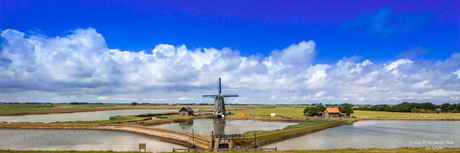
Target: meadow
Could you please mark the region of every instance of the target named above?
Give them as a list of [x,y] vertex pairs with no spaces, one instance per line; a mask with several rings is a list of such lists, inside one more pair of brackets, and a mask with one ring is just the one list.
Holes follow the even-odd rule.
[[373,111],[361,111],[355,110],[352,116],[356,116],[357,118],[374,119],[460,119],[460,113],[413,113],[393,112]]
[[[211,105],[145,105],[111,104],[103,104],[105,105],[97,104],[74,105],[66,104],[0,104],[0,116],[21,115],[44,114],[68,113],[83,112],[99,111],[112,110],[135,109],[180,109],[183,107],[190,107],[193,109],[202,108],[206,108],[210,109],[214,107]],[[228,105],[227,108],[230,109],[239,109],[266,108],[275,107],[272,105]]]

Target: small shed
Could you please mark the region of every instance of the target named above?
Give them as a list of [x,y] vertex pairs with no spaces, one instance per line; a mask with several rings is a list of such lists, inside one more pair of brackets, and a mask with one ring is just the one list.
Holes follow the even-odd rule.
[[192,116],[194,111],[189,107],[182,107],[184,108],[180,109],[179,114],[179,116]]

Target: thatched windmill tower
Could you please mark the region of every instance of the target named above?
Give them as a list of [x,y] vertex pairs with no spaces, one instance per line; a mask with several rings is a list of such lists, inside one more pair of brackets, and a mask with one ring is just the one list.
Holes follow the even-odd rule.
[[219,78],[218,81],[218,85],[219,93],[216,95],[202,95],[202,97],[210,97],[214,99],[215,101],[214,105],[213,114],[217,115],[218,116],[223,118],[226,113],[224,98],[229,97],[238,97],[238,94],[228,95],[223,95],[221,92],[221,78]]

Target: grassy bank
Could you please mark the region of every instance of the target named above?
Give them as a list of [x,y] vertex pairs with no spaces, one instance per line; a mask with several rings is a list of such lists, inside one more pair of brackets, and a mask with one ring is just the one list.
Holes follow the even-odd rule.
[[270,143],[291,138],[318,131],[321,130],[346,124],[357,120],[349,119],[345,119],[341,120],[317,120],[309,121],[290,126],[280,130],[264,131],[248,131],[245,138],[234,138],[235,145],[240,146],[250,146],[254,145],[254,134],[256,134],[257,145],[261,145]]

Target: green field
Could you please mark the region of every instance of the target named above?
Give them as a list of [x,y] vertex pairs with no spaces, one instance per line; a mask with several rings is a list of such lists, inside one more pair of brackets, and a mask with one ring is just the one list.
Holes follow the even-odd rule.
[[373,119],[371,118],[380,119],[393,119],[391,118],[398,119],[460,119],[460,113],[438,113],[440,114],[434,113],[411,113],[393,112],[373,111],[361,111],[355,110],[352,116],[356,116],[358,118],[366,118]]
[[265,109],[254,109],[238,110],[230,111],[236,115],[239,115],[243,113],[251,115],[261,115],[268,116],[272,113],[274,113],[282,115],[291,115],[294,117],[300,117],[304,116],[303,111],[306,108],[269,108]]
[[[82,112],[99,111],[112,110],[135,109],[180,109],[183,107],[191,107],[192,109],[203,108],[213,108],[213,105],[136,105],[116,104],[118,105],[112,104],[106,104],[102,105],[98,104],[73,105],[68,104],[0,104],[0,116],[19,115],[45,114],[65,113]],[[245,109],[272,108],[276,106],[272,105],[229,105],[225,107],[230,110],[233,109]]]

